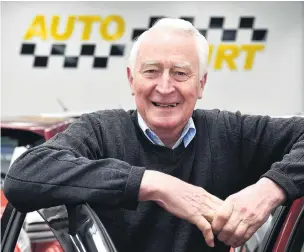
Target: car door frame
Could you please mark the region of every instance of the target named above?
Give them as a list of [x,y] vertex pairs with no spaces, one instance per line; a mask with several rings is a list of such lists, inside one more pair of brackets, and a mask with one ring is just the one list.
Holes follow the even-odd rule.
[[2,247],[1,251],[4,252],[13,252],[15,249],[17,242],[19,236],[26,216],[26,214],[18,211],[9,203],[8,203],[5,209],[1,218],[1,247]]
[[278,207],[274,213],[272,220],[272,225],[266,233],[262,242],[257,252],[270,252],[268,251],[277,252],[289,252],[289,244],[291,244],[293,238],[293,234],[294,234],[297,228],[298,224],[304,213],[304,197],[301,197],[293,202],[292,204]]
[[[69,232],[65,236],[65,240],[59,238],[56,233],[56,230],[50,227],[52,231],[55,235],[58,241],[62,247],[70,248],[74,251],[78,251],[97,252],[101,251],[112,252],[117,252],[115,245],[112,241],[104,226],[90,206],[87,203],[74,206],[68,206],[67,209],[69,209]],[[1,252],[14,252],[17,242],[19,236],[24,222],[25,221],[26,213],[22,213],[18,211],[9,203],[8,203],[5,209],[1,218],[1,242],[2,247]],[[93,233],[87,233],[79,240],[79,235],[78,228],[83,226],[82,222],[77,228],[75,224],[80,220],[75,217],[79,215],[76,213],[78,207],[82,207],[82,217],[84,212],[86,219],[85,224],[89,224],[96,231]],[[91,235],[94,244],[85,247],[90,249],[84,249],[85,240],[82,238],[88,238],[87,234]]]

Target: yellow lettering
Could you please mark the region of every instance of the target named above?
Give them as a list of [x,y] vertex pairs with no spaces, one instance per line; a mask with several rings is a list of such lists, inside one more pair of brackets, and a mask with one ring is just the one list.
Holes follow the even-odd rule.
[[60,17],[58,16],[54,16],[52,17],[51,30],[51,35],[54,40],[61,41],[67,40],[71,35],[73,31],[74,28],[75,18],[74,16],[69,16],[68,19],[65,29],[65,31],[61,34],[58,33],[58,28]]
[[[104,40],[109,41],[117,40],[123,35],[125,28],[125,23],[123,18],[117,15],[109,15],[111,16],[107,16],[101,24],[100,29],[100,34],[103,38]],[[111,22],[117,23],[116,24],[116,32],[112,34],[109,34],[108,29]]]
[[33,20],[30,26],[26,32],[24,36],[24,40],[29,40],[33,37],[39,37],[43,40],[46,40],[47,38],[47,34],[45,21],[45,17],[42,15],[37,15]]
[[[234,60],[239,54],[239,48],[235,45],[230,45],[222,44],[224,45],[219,45],[217,52],[216,59],[214,65],[214,69],[217,70],[221,69],[222,67],[223,62],[225,61],[227,65],[230,70],[236,70],[237,68]],[[227,55],[227,51],[229,52]]]
[[244,70],[251,70],[252,68],[255,55],[256,52],[259,51],[263,51],[264,49],[264,45],[255,44],[251,45],[250,44],[246,45],[242,45],[241,47],[241,50],[245,51],[247,54],[246,53],[246,58],[244,64]]
[[101,17],[99,16],[80,16],[79,15],[78,20],[84,23],[84,26],[82,36],[82,40],[88,40],[90,39],[90,35],[92,30],[92,24],[95,22],[99,22],[101,21]]

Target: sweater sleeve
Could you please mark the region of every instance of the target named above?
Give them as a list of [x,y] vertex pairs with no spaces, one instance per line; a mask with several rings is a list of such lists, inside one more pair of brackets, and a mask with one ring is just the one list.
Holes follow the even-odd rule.
[[106,208],[127,208],[132,209],[136,208],[138,201],[138,194],[141,181],[145,168],[134,166],[115,158],[110,158],[106,156],[106,150],[104,146],[102,132],[100,125],[99,117],[93,114],[84,114],[76,121],[71,124],[68,128],[40,146],[30,149],[16,160],[12,165],[6,177],[4,184],[4,193],[7,198],[15,208],[22,212],[27,212],[58,205],[69,204],[77,204],[85,202],[103,205]]
[[285,118],[277,118],[265,116],[241,115],[239,112],[234,114],[228,113],[226,117],[226,124],[230,129],[236,135],[239,142],[240,158],[242,166],[245,170],[250,180],[257,180],[262,177],[267,177],[275,182],[284,189],[287,197],[287,201],[291,201],[299,197],[304,196],[304,118],[299,117]]

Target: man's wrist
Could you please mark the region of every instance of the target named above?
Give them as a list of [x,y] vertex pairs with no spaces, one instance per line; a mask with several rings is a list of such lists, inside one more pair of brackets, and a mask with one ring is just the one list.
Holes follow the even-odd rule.
[[276,207],[284,203],[286,199],[286,194],[284,190],[276,183],[270,179],[265,177],[263,177],[255,184],[260,187],[261,187],[264,195],[269,195],[269,199],[273,205],[275,207]]
[[150,200],[156,201],[161,190],[162,183],[164,174],[158,171],[146,170],[143,176],[142,181],[140,187],[139,194],[138,199],[139,197],[139,201],[152,201]]

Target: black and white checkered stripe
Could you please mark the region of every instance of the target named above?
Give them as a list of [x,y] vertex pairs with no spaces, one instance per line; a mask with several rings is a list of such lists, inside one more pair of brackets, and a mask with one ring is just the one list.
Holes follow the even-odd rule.
[[109,56],[103,56],[103,57],[95,55],[96,44],[82,44],[80,48],[79,55],[77,56],[69,56],[65,53],[67,45],[65,44],[52,44],[50,51],[47,55],[36,55],[35,52],[37,44],[33,43],[22,43],[20,53],[22,55],[29,55],[34,57],[33,67],[46,68],[51,57],[63,57],[63,68],[77,68],[79,60],[83,57],[92,57],[92,68],[106,68],[108,61],[109,57],[114,56],[124,56],[125,45],[121,44],[112,44],[110,48]]
[[[223,42],[233,42],[237,40],[237,36],[239,31],[244,30],[251,30],[252,32],[251,38],[250,38],[252,42],[265,42],[267,38],[268,29],[256,29],[254,26],[255,21],[255,17],[248,17],[243,16],[239,18],[239,23],[235,29],[225,29],[224,27],[225,21],[225,17],[220,16],[216,17],[209,17],[209,23],[207,28],[198,28],[199,32],[206,37],[208,41],[208,32],[214,29],[220,30],[222,31],[221,40]],[[149,20],[149,24],[148,28],[137,28],[133,29],[132,35],[131,39],[134,40],[149,28],[153,26],[156,21],[164,17],[165,16],[152,16]],[[194,25],[195,17],[179,17],[182,19],[186,20],[190,22]]]
[[[93,43],[81,45],[79,51],[76,55],[70,56],[66,54],[66,49],[68,45],[63,43],[53,43],[48,53],[39,56],[35,51],[39,43],[31,43],[25,42],[21,44],[20,54],[34,57],[33,67],[43,68],[47,68],[51,57],[63,57],[63,68],[77,68],[78,64],[82,57],[92,57],[92,68],[102,69],[107,68],[109,57],[115,56],[121,57],[125,55],[125,44],[111,44],[108,55],[100,56],[95,54],[97,44]],[[223,42],[236,42],[239,34],[241,30],[245,30],[250,31],[251,37],[251,42],[265,42],[268,34],[268,29],[259,29],[255,28],[255,17],[241,16],[235,29],[229,29],[225,28],[225,17],[221,16],[211,16],[209,20],[207,28],[198,28],[199,32],[205,36],[208,40],[208,34],[215,30],[220,31],[221,36],[220,41]],[[131,39],[133,41],[149,28],[153,26],[156,21],[164,17],[165,16],[150,16],[149,21],[148,28],[136,28],[132,30]],[[195,17],[191,16],[183,16],[179,18],[189,21],[194,25]]]

